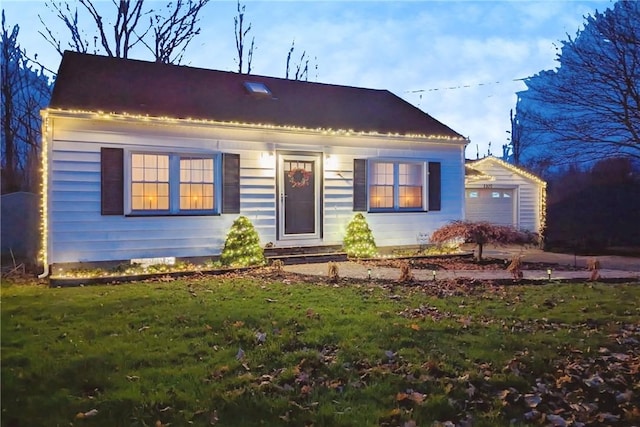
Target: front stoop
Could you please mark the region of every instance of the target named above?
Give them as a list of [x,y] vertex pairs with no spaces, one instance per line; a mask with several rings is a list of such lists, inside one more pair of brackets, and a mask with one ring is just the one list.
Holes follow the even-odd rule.
[[270,264],[277,260],[282,261],[284,265],[304,264],[334,262],[342,262],[348,260],[347,254],[342,251],[342,247],[338,245],[330,246],[301,247],[283,248],[266,248],[264,252],[265,257]]

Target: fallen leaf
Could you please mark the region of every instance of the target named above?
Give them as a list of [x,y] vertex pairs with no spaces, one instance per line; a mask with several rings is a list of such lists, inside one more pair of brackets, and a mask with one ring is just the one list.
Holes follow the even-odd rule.
[[630,402],[633,397],[633,393],[631,390],[627,390],[623,393],[618,393],[616,396],[616,401],[618,404],[623,403]]
[[244,359],[245,355],[244,349],[240,348],[239,349],[235,357],[236,357],[236,360],[240,360]]
[[588,386],[592,388],[598,388],[604,384],[604,380],[598,375],[593,375],[593,376],[589,378],[584,380],[584,383]]
[[470,399],[471,398],[475,395],[476,389],[473,385],[473,384],[470,383],[468,388],[465,390]]
[[219,420],[217,412],[217,410],[214,410],[214,411],[210,413],[209,420],[210,425],[215,425]]
[[535,410],[533,410],[524,414],[524,417],[526,421],[536,421],[541,418],[541,414],[542,415],[539,411]]
[[88,411],[83,413],[84,412],[79,412],[76,416],[77,419],[81,419],[93,417],[97,415],[98,414],[98,410],[96,409],[92,409]]
[[546,420],[551,423],[552,427],[563,427],[567,426],[567,423],[565,419],[560,416],[554,414],[550,414],[546,416]]
[[536,407],[541,403],[542,399],[539,395],[531,394],[526,394],[524,396],[525,402],[529,408],[534,408]]
[[600,413],[597,417],[601,424],[602,423],[616,423],[620,420],[620,416],[609,413]]
[[467,328],[471,325],[472,321],[472,317],[470,316],[464,316],[460,318],[459,321],[463,326],[463,328]]

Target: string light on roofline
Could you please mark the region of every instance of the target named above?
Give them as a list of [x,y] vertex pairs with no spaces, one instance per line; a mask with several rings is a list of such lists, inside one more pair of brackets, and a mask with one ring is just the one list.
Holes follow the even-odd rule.
[[132,114],[125,112],[120,113],[84,110],[72,110],[49,108],[48,113],[68,114],[76,116],[87,116],[87,118],[96,118],[106,120],[131,120],[169,124],[211,125],[237,127],[259,129],[268,129],[282,131],[317,133],[324,135],[336,136],[363,137],[381,137],[403,139],[423,139],[432,141],[464,143],[465,144],[469,142],[467,138],[461,136],[457,137],[448,135],[426,134],[420,134],[414,133],[406,134],[402,134],[395,132],[383,133],[375,131],[355,131],[351,129],[311,128],[299,126],[266,124],[262,123],[251,123],[231,121],[219,121],[207,119],[179,118],[164,116],[154,116],[139,114]]

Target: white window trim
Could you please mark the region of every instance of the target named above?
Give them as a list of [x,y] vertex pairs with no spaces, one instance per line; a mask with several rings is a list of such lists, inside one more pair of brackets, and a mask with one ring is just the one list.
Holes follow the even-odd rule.
[[[422,212],[427,212],[428,194],[428,161],[424,160],[414,160],[403,158],[369,158],[367,168],[367,180],[366,184],[368,212],[375,213],[400,213],[405,212],[409,213]],[[420,207],[404,208],[399,207],[399,196],[398,169],[397,164],[413,164],[420,165],[422,172],[422,203]],[[371,206],[370,199],[370,194],[374,169],[373,165],[377,163],[394,163],[394,206],[391,208],[376,208]]]
[[[222,156],[221,152],[201,151],[173,151],[147,147],[125,149],[124,168],[124,207],[126,216],[204,216],[217,215],[221,214],[222,178]],[[169,210],[133,210],[131,197],[132,187],[132,154],[169,155]],[[212,210],[180,210],[180,158],[196,158],[213,159],[214,169],[214,205]]]

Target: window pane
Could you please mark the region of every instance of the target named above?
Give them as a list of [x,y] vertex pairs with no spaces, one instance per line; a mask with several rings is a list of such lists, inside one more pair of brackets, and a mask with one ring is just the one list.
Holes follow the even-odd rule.
[[399,189],[399,208],[422,208],[422,186],[401,186]]
[[169,184],[157,184],[157,195],[158,193],[157,201],[158,199],[157,205],[157,209],[165,210],[169,210]]
[[203,181],[209,183],[213,183],[214,181],[213,166],[213,159],[205,159],[203,165]]
[[143,154],[132,154],[131,193],[131,205],[133,210],[167,210],[169,207],[169,155]]
[[138,196],[142,197],[144,195],[143,188],[143,184],[139,183],[133,183],[132,186],[132,196]]
[[393,185],[393,163],[386,163],[378,162],[373,164],[371,179],[371,183],[374,185]]
[[194,168],[191,171],[191,182],[202,182],[203,180],[203,178],[202,169]]
[[375,209],[376,208],[393,208],[393,186],[370,186],[370,207]]
[[214,207],[214,187],[213,183],[214,171],[214,164],[213,159],[191,158],[182,158],[180,161],[180,175],[181,179],[180,186],[180,210],[212,210]]
[[136,167],[132,168],[132,181],[143,181],[144,179],[144,169],[142,168],[134,168]]
[[160,155],[155,157],[157,157],[157,165],[158,169],[164,170],[168,170],[169,166],[169,156],[165,155]]
[[191,172],[189,168],[188,167],[188,162],[184,160],[180,160],[180,181],[183,182],[189,182],[191,179]]
[[143,180],[148,182],[151,181],[158,181],[158,170],[155,168],[145,168],[144,171],[144,178]]
[[422,166],[421,164],[413,164],[409,163],[405,164],[402,163],[398,165],[399,167],[399,185],[410,185],[412,186],[421,185],[423,179]]
[[144,157],[144,167],[147,169],[156,169],[157,167],[157,156],[155,155],[145,154]]

